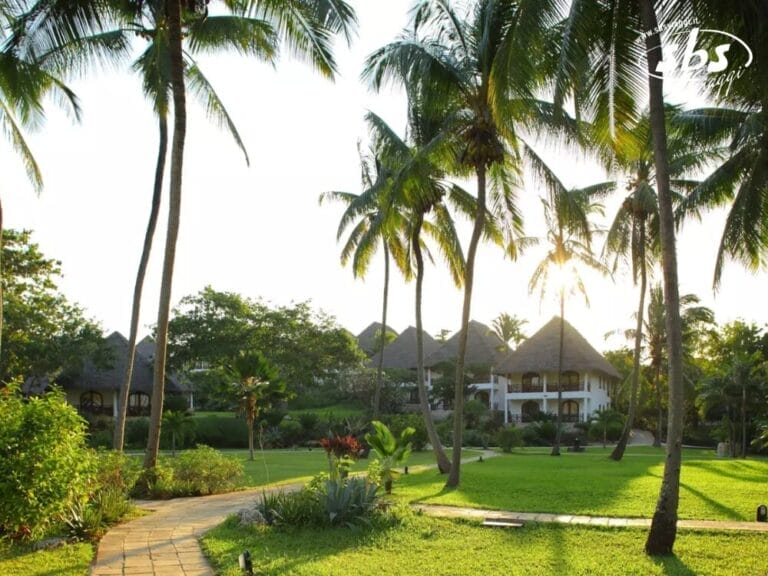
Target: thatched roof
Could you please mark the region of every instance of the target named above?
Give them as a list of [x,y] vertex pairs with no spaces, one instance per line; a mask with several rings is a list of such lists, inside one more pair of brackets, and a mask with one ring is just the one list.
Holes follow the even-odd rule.
[[[402,333],[393,341],[384,348],[384,368],[391,369],[416,369],[417,365],[417,331],[415,327],[411,326]],[[440,345],[434,338],[427,333],[423,331],[423,338],[424,358],[428,357],[439,349]],[[371,357],[370,364],[375,367],[378,366],[380,355],[377,353]]]
[[149,336],[145,336],[141,341],[137,343],[136,348],[136,352],[151,362],[154,358],[155,350],[156,346],[154,340]]
[[[509,347],[489,326],[473,320],[468,324],[468,332],[467,349],[465,359],[465,366],[495,366],[509,354]],[[433,366],[441,362],[454,360],[458,352],[460,332],[458,332],[448,340],[433,354],[426,358],[426,366]]]
[[[557,371],[560,339],[560,316],[555,316],[543,327],[537,332],[519,345],[517,349],[508,356],[504,362],[495,367],[494,372],[502,374],[549,371]],[[619,372],[598,352],[587,341],[572,325],[565,320],[562,370],[587,371],[598,372],[610,377],[620,378]]]
[[[372,356],[377,350],[377,336],[381,331],[383,325],[379,322],[373,322],[358,335],[357,338],[358,344],[361,350],[365,352],[368,356]],[[387,325],[387,332],[397,337],[398,333],[393,329]]]
[[[81,372],[77,375],[62,378],[60,383],[64,389],[71,388],[83,390],[118,390],[124,377],[128,353],[128,340],[118,332],[114,332],[106,338],[106,343],[112,351],[112,360],[110,369],[98,367],[89,359],[85,361]],[[135,354],[131,387],[131,392],[143,392],[151,395],[153,384],[153,363],[143,355],[137,347],[137,353]],[[172,393],[184,392],[184,389],[175,377],[166,377],[166,391]]]

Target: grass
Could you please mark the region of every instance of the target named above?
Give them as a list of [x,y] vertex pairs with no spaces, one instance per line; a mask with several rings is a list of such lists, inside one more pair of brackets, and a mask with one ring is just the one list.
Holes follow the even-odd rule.
[[34,551],[19,547],[11,547],[4,543],[0,542],[0,574],[19,576],[49,576],[54,574],[58,576],[83,576],[87,574],[90,562],[93,556],[93,546],[88,543],[71,544],[49,550]]
[[519,529],[492,529],[480,527],[478,523],[413,516],[401,525],[382,531],[365,530],[356,532],[344,529],[297,529],[288,534],[267,528],[244,529],[229,521],[206,534],[203,540],[204,548],[220,576],[238,576],[237,557],[244,550],[250,550],[258,573],[298,576],[334,576],[353,573],[359,576],[397,576],[477,574],[546,575],[657,575],[674,576],[711,575],[750,576],[764,573],[768,544],[763,534],[735,534],[680,531],[675,549],[677,555],[658,559],[649,558],[642,553],[646,532],[642,530],[531,524]]
[[345,404],[339,404],[326,407],[294,409],[289,409],[287,413],[293,417],[309,413],[317,414],[322,419],[328,419],[329,417],[342,418],[359,417],[365,415],[365,410],[358,406]]
[[[328,470],[328,463],[325,453],[322,449],[302,450],[271,450],[255,453],[253,461],[249,460],[247,450],[225,451],[228,456],[239,460],[243,464],[245,475],[243,485],[247,487],[261,486],[267,484],[295,482],[308,479],[317,474]],[[434,463],[434,457],[431,451],[413,452],[407,463],[409,467],[420,466]],[[352,471],[364,471],[368,465],[368,460],[362,459],[353,466]],[[477,456],[479,452],[465,449],[462,453],[463,458]]]
[[[525,512],[545,512],[619,517],[652,517],[663,473],[664,450],[651,448],[630,448],[621,462],[614,462],[606,458],[611,449],[590,448],[585,453],[566,453],[556,459],[547,453],[525,450],[491,459],[481,464],[463,467],[460,489],[450,491],[444,490],[444,479],[432,473],[413,474],[401,479],[398,490],[399,498],[414,502],[509,510]],[[766,459],[732,460],[717,460],[711,451],[685,450],[682,471],[679,516],[686,519],[752,520],[758,504],[764,501],[768,463]]]

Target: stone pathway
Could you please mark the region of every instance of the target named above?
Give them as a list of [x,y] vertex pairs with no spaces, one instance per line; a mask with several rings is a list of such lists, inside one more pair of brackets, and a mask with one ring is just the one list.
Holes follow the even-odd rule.
[[[467,518],[486,519],[499,522],[534,522],[567,524],[590,525],[610,527],[651,527],[651,518],[618,518],[575,515],[540,513],[531,513],[465,508],[437,505],[416,505],[414,508],[430,516],[452,518]],[[678,520],[678,528],[685,529],[740,531],[768,532],[768,523],[736,521],[688,520]]]

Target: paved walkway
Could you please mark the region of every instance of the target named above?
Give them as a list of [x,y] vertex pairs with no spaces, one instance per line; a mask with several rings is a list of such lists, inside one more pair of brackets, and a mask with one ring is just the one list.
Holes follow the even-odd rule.
[[[453,518],[473,518],[499,522],[534,522],[568,524],[589,525],[611,527],[650,527],[652,519],[644,518],[617,518],[559,514],[537,513],[531,513],[465,508],[437,505],[417,505],[413,507],[430,516]],[[678,520],[678,528],[685,529],[740,531],[768,532],[768,523],[733,521],[689,520]]]

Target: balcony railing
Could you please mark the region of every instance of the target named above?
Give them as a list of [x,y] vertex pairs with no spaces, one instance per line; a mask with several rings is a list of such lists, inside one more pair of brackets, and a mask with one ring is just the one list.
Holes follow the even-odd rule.
[[[513,423],[527,423],[534,422],[541,419],[541,414],[530,414],[508,413],[508,422]],[[561,420],[562,423],[576,423],[585,421],[585,415],[581,413],[577,414],[563,414]],[[546,415],[553,420],[555,420],[558,414],[550,412]]]
[[[545,391],[543,384],[532,384],[510,383],[507,386],[507,393],[541,393]],[[578,383],[564,383],[561,388],[562,392],[581,391],[586,390],[585,382],[580,382]],[[558,392],[558,385],[555,383],[548,383],[546,387],[546,392]]]

